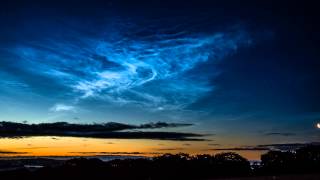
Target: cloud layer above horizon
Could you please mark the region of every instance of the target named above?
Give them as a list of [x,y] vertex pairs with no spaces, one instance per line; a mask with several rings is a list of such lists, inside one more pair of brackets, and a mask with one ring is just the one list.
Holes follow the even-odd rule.
[[[157,129],[168,128],[174,128],[188,126],[192,126],[192,124],[169,123],[163,122],[152,123],[137,125],[126,124],[111,122],[100,124],[72,124],[65,122],[30,124],[23,123],[5,122],[1,121],[0,124],[0,138],[21,138],[25,137],[48,136],[77,137],[97,138],[112,139],[143,139],[160,140],[183,141],[205,141],[204,135],[192,133],[175,132],[165,131],[160,131]],[[150,129],[156,129],[159,131],[144,131]],[[145,130],[143,131],[134,131],[136,130]]]

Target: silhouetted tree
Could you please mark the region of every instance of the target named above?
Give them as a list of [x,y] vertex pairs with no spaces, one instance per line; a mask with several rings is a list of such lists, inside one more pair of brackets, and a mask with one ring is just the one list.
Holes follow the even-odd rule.
[[215,164],[214,164],[216,172],[214,173],[216,173],[224,175],[236,176],[234,175],[240,176],[249,175],[251,170],[249,161],[238,154],[231,152],[227,153],[222,153],[215,155],[214,160],[215,158]]
[[261,156],[261,163],[263,171],[268,173],[270,172],[278,174],[281,173],[286,173],[293,172],[293,171],[295,168],[296,163],[295,160],[295,154],[291,152],[287,151],[288,152],[276,151],[269,151],[269,152]]
[[296,159],[299,170],[303,172],[313,172],[320,171],[320,146],[315,146],[311,145],[298,149],[296,152]]

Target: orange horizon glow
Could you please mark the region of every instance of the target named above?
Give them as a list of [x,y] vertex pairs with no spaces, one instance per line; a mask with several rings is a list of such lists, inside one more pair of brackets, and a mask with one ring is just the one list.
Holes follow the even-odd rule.
[[[28,157],[35,156],[39,157],[44,156],[48,157],[53,156],[97,156],[121,155],[130,156],[141,156],[152,157],[167,153],[177,154],[181,152],[191,154],[189,155],[204,154],[215,154],[227,151],[210,150],[207,144],[209,142],[187,142],[162,140],[128,139],[103,139],[89,138],[45,136],[43,137],[15,138],[0,138],[0,152],[2,151],[1,157]],[[250,160],[260,160],[260,155],[267,151],[251,151],[231,151],[237,153]],[[3,152],[8,152],[7,154]]]

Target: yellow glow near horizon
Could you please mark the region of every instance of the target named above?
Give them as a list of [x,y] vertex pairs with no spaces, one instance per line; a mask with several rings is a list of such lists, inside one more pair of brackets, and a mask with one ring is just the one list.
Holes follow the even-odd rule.
[[[180,152],[187,153],[192,155],[197,154],[213,154],[221,152],[221,151],[210,150],[208,146],[208,142],[191,142],[177,141],[155,140],[118,139],[105,139],[87,138],[65,137],[54,137],[47,136],[43,137],[34,137],[13,139],[11,138],[0,138],[0,151],[5,152],[15,152],[13,153],[2,153],[1,156],[83,156],[106,155],[135,155],[154,156],[166,153],[171,153],[175,154]],[[239,154],[251,160],[256,160],[260,159],[261,151],[238,151]]]

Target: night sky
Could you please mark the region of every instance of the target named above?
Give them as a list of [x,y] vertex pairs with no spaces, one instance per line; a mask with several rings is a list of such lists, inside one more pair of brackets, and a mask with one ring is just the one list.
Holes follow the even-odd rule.
[[316,5],[311,3],[290,1],[174,1],[149,1],[145,2],[105,1],[13,1],[0,1],[0,121],[39,123],[66,122],[80,124],[115,122],[129,124],[143,124],[152,122],[189,123],[194,126],[171,128],[165,131],[205,134],[208,147],[235,148],[266,144],[309,143],[319,141],[320,135],[316,125],[320,120],[320,90],[319,11]]

